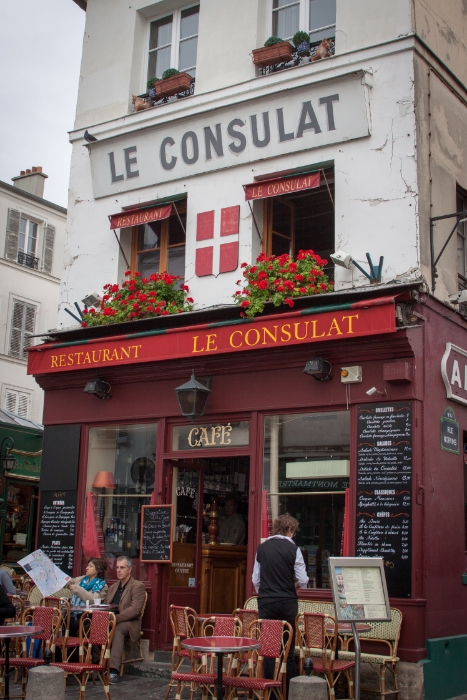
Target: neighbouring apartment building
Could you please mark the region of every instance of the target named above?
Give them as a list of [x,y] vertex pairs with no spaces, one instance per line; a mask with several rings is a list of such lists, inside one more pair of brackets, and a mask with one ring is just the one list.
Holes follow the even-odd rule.
[[43,329],[56,326],[56,321],[66,222],[66,209],[44,199],[44,184],[47,176],[40,167],[33,167],[12,178],[14,186],[0,181],[0,344],[0,397],[1,407],[23,418],[28,418],[38,423],[42,422],[43,392],[27,373],[27,357],[26,348],[33,342],[32,337]]
[[[464,446],[467,442],[467,325],[461,293],[467,283],[467,69],[463,4],[427,0],[199,0],[136,0],[129,5],[108,0],[80,0],[87,15],[76,120],[70,139],[73,147],[68,224],[58,330],[30,353],[29,370],[46,393],[41,491],[65,490],[77,513],[73,572],[81,573],[84,500],[92,493],[102,501],[96,512],[103,530],[109,578],[114,580],[113,558],[124,551],[135,559],[135,575],[145,581],[149,598],[143,626],[152,648],[170,648],[173,640],[167,613],[169,604],[189,605],[202,613],[231,611],[254,593],[251,582],[256,546],[269,532],[270,518],[287,510],[301,521],[297,543],[303,550],[311,584],[300,596],[309,600],[331,600],[328,559],[334,554],[383,556],[391,604],[404,615],[397,655],[405,662],[418,662],[430,654],[430,640],[464,634],[467,621]],[[72,327],[64,308],[107,284],[122,283],[126,269],[146,275],[167,270],[184,278],[196,305],[191,313],[91,328]],[[326,272],[335,280],[334,292],[296,299],[294,309],[271,306],[255,320],[242,319],[232,300],[244,263],[253,263],[259,253],[277,255],[311,249],[329,261]],[[171,563],[143,561],[139,517],[152,496],[153,503],[173,505],[175,525]],[[246,536],[231,546],[207,543],[202,512],[214,504],[221,508],[234,493]],[[193,372],[197,378],[211,378],[206,411],[192,422],[180,415],[175,391]],[[310,33],[310,47],[303,52],[289,45],[273,64],[252,54],[272,35],[291,42],[298,29]],[[168,94],[165,79],[148,92],[147,83],[171,67],[186,73],[176,94]],[[111,386],[110,399],[98,401],[82,389],[97,378]]]

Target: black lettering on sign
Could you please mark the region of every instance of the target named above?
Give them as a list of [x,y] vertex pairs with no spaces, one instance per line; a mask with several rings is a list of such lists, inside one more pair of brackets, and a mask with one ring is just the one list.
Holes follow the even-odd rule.
[[380,557],[384,559],[389,597],[411,597],[412,473],[412,406],[410,402],[398,402],[390,404],[367,404],[358,406],[357,449],[356,557]]
[[143,506],[141,517],[141,545],[140,560],[146,562],[168,563],[172,562],[173,524],[173,504],[168,505],[163,505]]
[[64,572],[70,576],[73,575],[74,552],[75,547],[76,512],[77,491],[40,491],[39,529],[37,546]]

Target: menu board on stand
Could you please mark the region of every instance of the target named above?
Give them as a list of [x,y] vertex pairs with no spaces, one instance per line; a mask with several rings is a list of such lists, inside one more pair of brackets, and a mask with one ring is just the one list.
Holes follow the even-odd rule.
[[171,563],[173,556],[173,504],[166,505],[148,505],[142,507],[141,520],[141,546],[140,559],[142,562],[161,563]]
[[360,642],[358,632],[359,623],[378,622],[391,620],[391,614],[387,588],[384,563],[382,558],[374,557],[329,557],[331,581],[335,611],[336,624],[350,623],[354,640],[355,650],[355,700],[360,700]]
[[41,491],[40,496],[39,529],[37,545],[52,561],[57,567],[70,576],[74,575],[73,570],[75,543],[76,509],[77,491]]
[[356,557],[383,557],[388,589],[390,597],[411,597],[411,530],[412,508],[412,404],[408,402],[358,405],[356,503]]

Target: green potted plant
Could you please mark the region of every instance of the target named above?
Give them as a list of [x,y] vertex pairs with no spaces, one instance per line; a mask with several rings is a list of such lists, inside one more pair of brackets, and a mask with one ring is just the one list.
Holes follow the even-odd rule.
[[310,36],[307,32],[303,31],[297,31],[293,37],[292,41],[299,56],[310,56]]
[[177,69],[169,68],[162,74],[162,78],[158,82],[156,88],[156,93],[157,99],[171,96],[179,93],[188,91],[191,87],[192,77],[187,73],[178,71]]
[[159,80],[159,78],[155,77],[151,78],[147,81],[147,87],[149,94],[149,98],[152,99],[156,99],[156,84]]
[[252,50],[254,65],[260,68],[285,62],[291,61],[293,57],[292,54],[292,46],[288,41],[284,41],[278,37],[272,36],[267,39],[262,48]]

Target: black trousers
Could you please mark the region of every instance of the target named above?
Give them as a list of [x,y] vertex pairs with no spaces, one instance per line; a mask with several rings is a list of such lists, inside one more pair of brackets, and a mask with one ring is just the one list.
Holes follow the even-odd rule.
[[[286,620],[292,626],[292,641],[286,663],[286,692],[288,697],[290,679],[296,676],[295,653],[295,619],[298,612],[298,599],[284,599],[282,600],[265,602],[260,600],[258,602],[258,611],[260,619]],[[266,678],[272,678],[274,670],[274,659],[264,659],[264,674]]]

